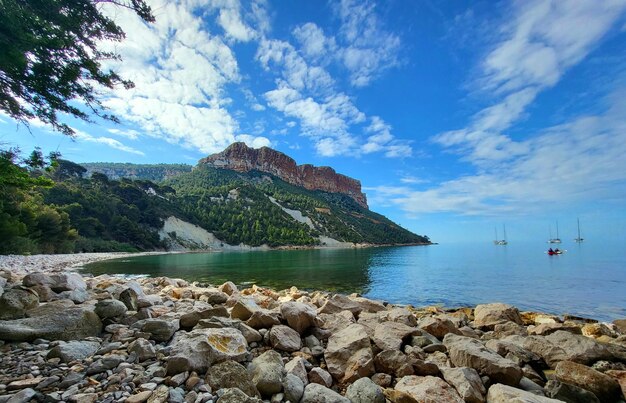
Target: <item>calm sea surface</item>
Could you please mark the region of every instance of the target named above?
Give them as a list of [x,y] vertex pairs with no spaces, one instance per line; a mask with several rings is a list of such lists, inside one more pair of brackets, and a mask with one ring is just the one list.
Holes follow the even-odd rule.
[[567,313],[603,320],[626,318],[626,252],[622,245],[608,245],[590,241],[579,245],[572,242],[560,246],[568,252],[559,256],[547,256],[547,243],[512,243],[506,246],[495,246],[491,244],[445,244],[428,246],[355,249],[197,253],[161,255],[119,259],[86,265],[85,271],[95,274],[113,274],[167,276],[215,284],[229,280],[239,284],[255,284],[281,289],[294,285],[302,289],[317,289],[347,293],[358,292],[370,298],[418,306],[439,304],[448,308],[490,302],[504,302],[512,304],[523,310],[533,310],[557,314]]

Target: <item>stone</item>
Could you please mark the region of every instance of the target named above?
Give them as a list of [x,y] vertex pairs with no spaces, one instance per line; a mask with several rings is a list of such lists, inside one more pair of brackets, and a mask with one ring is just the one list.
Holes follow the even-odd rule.
[[147,340],[142,338],[139,338],[129,344],[128,348],[128,352],[135,354],[140,362],[148,360],[156,357],[156,351],[154,345]]
[[81,289],[78,289],[70,291],[65,291],[56,295],[60,299],[68,299],[77,304],[81,304],[89,300],[91,296],[87,290]]
[[309,328],[315,325],[315,320],[317,313],[315,309],[310,305],[298,302],[293,302],[286,302],[281,305],[280,309],[282,317],[286,320],[289,326],[300,334],[302,334]]
[[370,378],[374,383],[384,388],[391,386],[392,382],[392,376],[388,374],[382,373],[376,373]]
[[282,384],[286,374],[285,373],[284,365],[280,354],[272,350],[270,350],[253,359],[248,371],[252,374],[252,382],[256,387],[262,396],[268,397],[274,394],[281,392],[282,388]]
[[231,360],[227,360],[217,364],[212,365],[207,372],[206,381],[213,390],[217,390],[223,388],[238,388],[248,396],[260,396],[255,386],[249,373],[243,365]]
[[463,399],[459,395],[453,387],[439,378],[431,376],[423,376],[425,377],[411,375],[401,378],[395,386],[395,390],[401,392],[405,393],[418,402],[431,403],[463,403]]
[[329,338],[328,343],[324,356],[328,370],[335,379],[342,383],[351,382],[361,377],[368,377],[375,373],[373,355],[369,338],[362,325],[357,324],[353,324],[339,332],[334,334]]
[[121,363],[125,361],[125,357],[120,355],[107,355],[102,358],[93,362],[87,369],[86,374],[89,375],[98,374],[115,368]]
[[535,335],[546,336],[555,332],[559,330],[567,331],[574,334],[581,334],[581,328],[576,325],[560,323],[543,323],[536,326],[528,328],[528,335]]
[[93,355],[100,348],[100,343],[91,341],[70,341],[66,343],[62,342],[50,350],[46,357],[47,359],[54,358],[60,358],[62,362],[68,363],[77,360],[82,360]]
[[171,319],[151,318],[140,320],[131,327],[140,329],[141,332],[150,334],[150,338],[158,342],[168,342],[179,328],[179,319]]
[[418,327],[424,330],[435,337],[440,340],[448,333],[461,334],[457,327],[455,326],[453,322],[446,318],[424,317],[418,321]]
[[[219,391],[218,392],[219,399],[216,401],[219,403],[260,403],[262,402],[259,398],[247,396],[244,392],[237,388],[226,388]],[[205,401],[205,399],[201,399],[200,402]]]
[[542,357],[518,345],[505,340],[498,340],[494,339],[488,341],[485,343],[486,347],[496,352],[501,356],[509,359],[521,366],[528,364],[536,368],[544,368],[546,365]]
[[151,395],[153,391],[145,391],[129,396],[125,401],[125,403],[141,403],[146,402]]
[[105,299],[97,302],[95,306],[95,312],[101,319],[105,319],[119,317],[124,315],[127,311],[126,305],[122,302],[118,300],[112,299]]
[[23,287],[17,287],[15,288],[7,289],[0,297],[0,320],[9,320],[23,318],[27,311],[36,308],[39,304],[39,299],[37,293],[30,289]]
[[239,319],[245,321],[249,319],[255,311],[257,311],[261,309],[252,298],[240,298],[235,304],[232,308],[231,313],[231,318],[235,319]]
[[401,323],[411,327],[417,326],[417,321],[414,314],[406,307],[395,307],[384,313],[384,317],[387,321]]
[[197,325],[200,320],[213,318],[214,317],[221,317],[226,318],[230,315],[224,306],[217,307],[195,311],[183,314],[180,318],[180,326],[183,328],[192,328]]
[[568,361],[562,361],[557,364],[555,370],[555,375],[558,380],[587,390],[595,394],[602,402],[611,402],[619,400],[623,397],[619,383],[613,378],[609,376],[584,365]]
[[44,379],[40,377],[36,377],[34,378],[30,378],[19,380],[13,381],[9,383],[8,382],[7,389],[9,391],[20,390],[37,386],[37,385]]
[[361,297],[350,298],[362,307],[362,312],[375,313],[381,312],[387,310],[387,308],[382,302]]
[[230,296],[238,292],[238,288],[237,287],[233,282],[229,281],[225,282],[225,283],[218,287],[219,290]]
[[80,274],[73,272],[67,272],[63,273],[59,273],[50,275],[51,282],[50,286],[53,291],[58,293],[66,291],[72,291],[80,289],[84,290],[87,289],[87,285]]
[[139,295],[135,289],[131,288],[127,288],[121,292],[119,296],[119,300],[126,306],[127,310],[134,311],[138,311],[139,307],[138,303]]
[[71,403],[92,403],[96,402],[98,398],[98,394],[96,393],[80,393],[69,397],[68,401]]
[[350,311],[357,318],[362,310],[361,306],[356,302],[345,296],[338,294],[334,294],[331,298],[327,299],[323,306],[319,309],[319,313],[324,313],[333,314],[338,313],[342,311]]
[[492,329],[495,325],[510,321],[521,325],[523,323],[518,309],[511,305],[499,303],[495,303],[491,304],[476,305],[474,312],[474,327],[481,328]]
[[24,276],[22,280],[22,284],[26,287],[41,286],[41,285],[45,286],[49,286],[54,284],[54,280],[48,275],[42,272],[33,272],[35,273],[30,273]]
[[[318,326],[321,328],[328,330],[328,336],[325,337],[327,339],[330,335],[338,332],[344,329],[350,325],[356,322],[353,314],[349,311],[343,311],[336,314],[328,314],[322,313],[317,316]],[[318,337],[321,339],[324,339],[324,337]],[[317,327],[316,330],[320,330]],[[367,328],[364,329],[367,331]]]
[[272,347],[278,350],[288,352],[292,352],[300,350],[302,347],[302,341],[298,332],[294,330],[287,326],[282,325],[278,325],[272,327],[269,333],[269,337]]
[[483,403],[485,399],[486,390],[477,371],[475,369],[467,367],[459,367],[455,368],[441,368],[441,372],[445,381],[456,389],[457,392],[464,401],[468,403]]
[[400,350],[406,339],[410,340],[410,336],[421,334],[420,330],[416,328],[408,326],[404,324],[396,322],[384,322],[376,326],[372,340],[381,350],[386,350],[393,349]]
[[252,314],[246,322],[247,325],[255,329],[271,328],[272,326],[279,325],[281,323],[278,317],[278,313],[269,311],[264,309],[259,309]]
[[385,403],[385,399],[384,394],[380,386],[376,385],[370,378],[360,378],[349,386],[346,392],[346,398],[352,403]]
[[506,322],[494,325],[494,334],[493,332],[495,338],[500,339],[510,335],[514,335],[527,336],[528,334],[527,328],[522,325],[516,324],[518,323],[508,321]]
[[[52,308],[40,310],[37,315],[27,318],[4,321],[0,321],[0,340],[21,342],[24,341],[32,341],[40,338],[50,340],[72,340],[81,339],[92,336],[96,336],[102,331],[102,324],[98,316],[88,307],[83,307],[67,308],[60,304]],[[28,313],[32,316],[38,308]]]
[[545,384],[544,390],[547,397],[570,403],[600,403],[600,400],[591,392],[582,388],[555,380],[550,380]]
[[331,374],[327,371],[319,367],[314,367],[309,371],[308,378],[310,383],[317,383],[328,387],[332,386],[332,378]]
[[563,403],[559,400],[558,400],[534,394],[534,393],[515,388],[510,386],[498,383],[491,386],[488,391],[486,399],[487,403]]
[[623,394],[626,398],[626,370],[609,370],[605,372],[605,374],[610,376],[617,380],[620,385]]
[[151,395],[146,402],[151,403],[165,403],[168,401],[169,395],[169,388],[165,385],[160,385]]
[[414,374],[413,363],[415,360],[410,358],[405,354],[398,350],[383,350],[375,356],[374,360],[375,368],[377,372],[392,374],[399,378],[405,376]]
[[22,390],[11,396],[6,400],[3,402],[8,403],[26,403],[31,401],[37,394],[35,390],[31,388],[27,388]]
[[291,402],[300,402],[303,394],[305,385],[300,378],[292,374],[287,373],[285,377],[283,384],[283,388],[285,399]]
[[306,360],[301,357],[295,357],[290,361],[285,364],[285,370],[287,374],[291,374],[296,376],[302,380],[304,387],[309,383],[307,375],[306,364],[305,366]]
[[450,360],[455,367],[467,367],[474,368],[481,375],[486,375],[495,383],[500,383],[517,386],[523,374],[521,368],[511,360],[504,358],[486,347],[479,341],[468,337],[449,334],[444,337],[444,344],[448,349]]
[[322,385],[315,383],[311,383],[305,387],[302,399],[301,399],[300,403],[350,403],[350,400],[342,396],[336,392]]
[[616,330],[623,335],[626,335],[626,319],[617,319],[612,322],[614,326],[618,329]]
[[187,371],[205,372],[209,366],[215,362],[227,360],[243,361],[247,354],[247,343],[240,331],[230,328],[222,329],[195,329],[189,332],[177,332],[170,345],[171,351],[167,361],[167,374],[174,374]]

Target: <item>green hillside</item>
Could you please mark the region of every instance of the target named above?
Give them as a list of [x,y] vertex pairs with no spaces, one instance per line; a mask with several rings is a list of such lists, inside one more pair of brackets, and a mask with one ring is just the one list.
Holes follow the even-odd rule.
[[[378,244],[399,244],[428,243],[428,238],[411,233],[382,216],[363,208],[348,196],[308,190],[288,184],[280,179],[264,173],[254,172],[244,174],[200,165],[189,172],[178,172],[173,178],[157,184],[151,181],[125,179],[113,180],[98,171],[87,177],[85,167],[54,157],[46,168],[43,163],[33,166],[16,163],[14,156],[6,153],[1,156],[2,169],[0,204],[0,253],[56,253],[76,251],[164,250],[168,245],[158,236],[164,220],[171,216],[202,227],[229,245],[312,246],[323,244],[327,237],[346,242]],[[164,165],[157,168],[169,172],[176,171]],[[135,167],[126,165],[126,170],[137,172]],[[299,217],[309,222],[300,222],[291,216]]]

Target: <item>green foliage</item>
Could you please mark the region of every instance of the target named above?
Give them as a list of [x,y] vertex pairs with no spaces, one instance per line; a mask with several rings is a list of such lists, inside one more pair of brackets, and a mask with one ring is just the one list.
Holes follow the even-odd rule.
[[145,180],[155,182],[161,182],[167,179],[172,178],[181,174],[190,172],[192,169],[192,165],[182,164],[141,164],[119,163],[86,163],[81,165],[90,173],[101,173],[106,175],[111,179],[119,179],[124,178],[140,180]]
[[[122,41],[125,32],[100,11],[101,0],[1,0],[0,5],[0,93],[0,109],[15,119],[27,125],[29,120],[35,118],[49,124],[56,130],[68,135],[74,135],[72,128],[58,120],[58,113],[65,113],[89,122],[89,112],[106,119],[117,120],[114,116],[106,114],[97,93],[96,85],[112,88],[120,84],[127,88],[132,88],[132,82],[123,79],[115,72],[102,69],[101,61],[120,58],[117,54],[100,50],[97,45],[102,41]],[[154,21],[150,7],[142,0],[115,0],[108,3],[132,9],[146,22]],[[72,100],[78,100],[87,107],[88,112],[79,108]]]

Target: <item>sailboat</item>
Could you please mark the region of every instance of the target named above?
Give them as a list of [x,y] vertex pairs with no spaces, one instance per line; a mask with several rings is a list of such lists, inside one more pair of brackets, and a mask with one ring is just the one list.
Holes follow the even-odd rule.
[[499,240],[498,237],[497,232],[497,228],[495,228],[495,236],[494,245],[507,245],[508,243],[506,239],[506,229],[504,225],[503,226],[503,230],[504,234],[503,239]]
[[550,227],[550,238],[548,242],[549,243],[561,244],[561,241],[559,237],[558,228],[558,220],[556,223],[556,238],[552,238],[551,229]]
[[584,241],[584,240],[581,236],[580,230],[580,226],[579,219],[577,218],[578,236],[575,240],[575,242],[580,243]]

